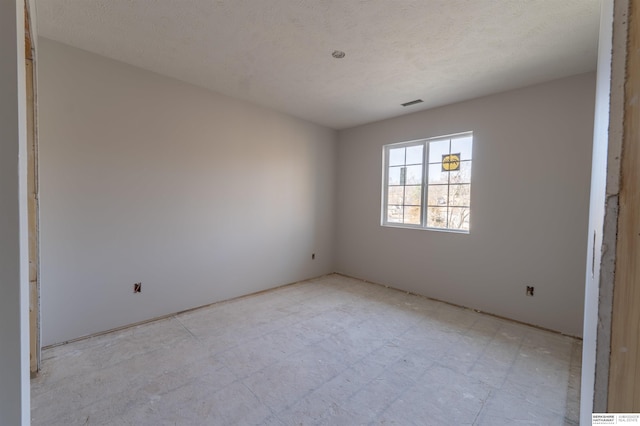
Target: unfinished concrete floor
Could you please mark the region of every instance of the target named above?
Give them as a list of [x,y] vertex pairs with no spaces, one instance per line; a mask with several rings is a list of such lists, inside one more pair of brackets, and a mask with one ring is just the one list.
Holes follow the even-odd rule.
[[32,425],[348,425],[371,424],[420,425],[578,425],[578,411],[581,341],[413,295],[337,275],[331,275],[185,313],[143,325],[44,350],[41,375],[32,381]]

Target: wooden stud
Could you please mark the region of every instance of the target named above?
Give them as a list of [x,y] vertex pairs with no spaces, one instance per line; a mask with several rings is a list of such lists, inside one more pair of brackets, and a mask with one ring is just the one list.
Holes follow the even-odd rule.
[[629,412],[640,413],[640,240],[640,2],[630,1],[628,34],[624,114],[619,204],[617,248],[612,317],[611,352],[609,376],[608,411],[620,413]]

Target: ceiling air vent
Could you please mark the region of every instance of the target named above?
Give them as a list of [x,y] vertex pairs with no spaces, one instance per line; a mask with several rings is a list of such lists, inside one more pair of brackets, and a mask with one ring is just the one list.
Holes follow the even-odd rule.
[[404,103],[400,104],[404,107],[410,106],[416,104],[421,103],[424,101],[421,99],[418,99]]

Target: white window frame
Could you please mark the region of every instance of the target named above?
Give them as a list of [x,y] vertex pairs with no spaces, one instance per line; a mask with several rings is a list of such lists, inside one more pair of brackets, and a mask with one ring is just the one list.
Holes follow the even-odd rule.
[[[471,230],[443,227],[427,227],[429,178],[428,177],[430,161],[429,156],[429,143],[466,137],[472,137],[472,152],[473,150],[473,132],[469,131],[459,133],[403,142],[388,144],[383,146],[383,154],[382,163],[383,169],[381,217],[381,226],[438,231],[465,234],[469,234]],[[389,167],[389,151],[392,149],[413,146],[423,146],[422,170],[421,193],[420,203],[421,213],[420,224],[413,224],[387,221],[388,206]],[[471,165],[471,172],[473,175],[473,153],[471,159],[465,161],[469,161]],[[472,175],[470,178],[469,189],[473,181]],[[471,200],[469,200],[469,212],[471,209]],[[447,208],[451,207],[448,202]],[[451,185],[450,181],[447,185]]]

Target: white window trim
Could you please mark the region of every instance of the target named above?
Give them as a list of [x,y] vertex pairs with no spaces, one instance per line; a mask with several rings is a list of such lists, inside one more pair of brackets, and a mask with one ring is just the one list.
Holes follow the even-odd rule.
[[[467,136],[473,137],[473,131],[466,131],[453,134],[439,136],[435,137],[388,144],[383,146],[382,167],[383,167],[381,193],[381,226],[394,228],[409,229],[413,229],[461,234],[469,234],[470,230],[447,228],[430,227],[426,226],[428,210],[427,204],[428,196],[428,183],[429,151],[428,147],[430,143],[445,140]],[[387,208],[389,169],[388,161],[390,149],[414,146],[420,146],[424,146],[423,150],[421,204],[421,224],[410,224],[387,221]],[[473,164],[473,154],[470,162]],[[474,183],[472,178],[470,185]],[[473,166],[472,167],[472,176],[473,174]]]

